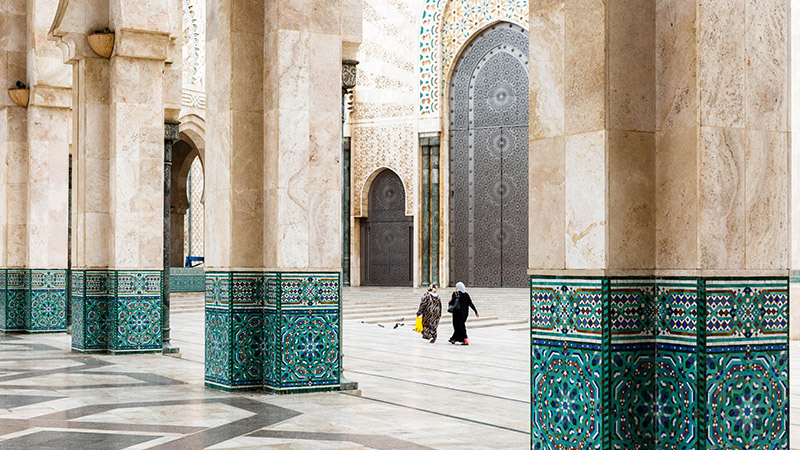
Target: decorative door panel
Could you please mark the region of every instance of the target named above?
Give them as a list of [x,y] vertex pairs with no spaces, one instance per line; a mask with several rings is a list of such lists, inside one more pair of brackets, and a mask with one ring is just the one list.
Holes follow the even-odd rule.
[[462,130],[454,130],[450,132],[450,141],[451,149],[449,165],[450,172],[449,223],[450,236],[449,234],[450,274],[451,285],[460,279],[469,283],[468,264],[453,263],[469,260],[469,247],[464,237],[469,236],[469,196],[460,194],[469,191],[469,132],[466,128]]
[[526,286],[528,243],[528,103],[529,96],[527,32],[515,25],[503,23],[489,28],[474,38],[464,51],[454,70],[450,88],[450,243],[450,282],[462,281],[477,286]]
[[503,187],[502,202],[503,284],[509,286],[527,286],[528,281],[527,270],[529,241],[528,236],[528,191],[529,187],[528,172],[528,125],[503,128],[502,173]]
[[413,222],[410,217],[405,215],[405,191],[401,180],[393,171],[385,170],[376,177],[369,192],[368,217],[362,224],[362,246],[363,284],[379,286],[407,286],[412,284],[411,239]]
[[472,272],[468,280],[468,285],[485,286],[499,285],[502,278],[503,249],[499,234],[502,221],[501,167],[501,159],[489,149],[500,139],[501,128],[476,128],[469,133],[473,136],[470,146],[475,151],[470,153],[470,158],[474,163],[470,171],[470,185],[468,190],[469,206],[469,224],[471,232],[468,239],[470,251],[468,265]]

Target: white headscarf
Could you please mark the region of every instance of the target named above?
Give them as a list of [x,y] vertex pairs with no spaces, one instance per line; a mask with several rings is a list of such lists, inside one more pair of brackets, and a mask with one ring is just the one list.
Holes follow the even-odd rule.
[[456,285],[456,290],[459,292],[464,293],[467,291],[463,282],[458,282]]

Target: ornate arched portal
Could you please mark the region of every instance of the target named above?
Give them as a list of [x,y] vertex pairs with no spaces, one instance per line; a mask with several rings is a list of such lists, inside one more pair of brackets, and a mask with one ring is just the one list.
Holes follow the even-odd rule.
[[412,264],[413,223],[412,216],[405,216],[405,191],[403,183],[399,176],[393,171],[385,169],[376,176],[369,190],[368,216],[362,223],[360,230],[361,234],[362,270],[361,277],[363,285],[384,286],[407,286],[413,283]]
[[501,22],[493,25],[474,37],[463,51],[452,74],[449,92],[450,115],[449,122],[449,152],[450,184],[449,215],[450,281],[466,281],[469,285],[521,287],[527,285],[528,217],[528,35],[524,29],[514,24]]

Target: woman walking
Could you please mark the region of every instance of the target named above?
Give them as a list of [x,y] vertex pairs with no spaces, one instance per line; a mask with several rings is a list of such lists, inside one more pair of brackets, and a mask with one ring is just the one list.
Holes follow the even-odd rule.
[[437,336],[437,331],[442,311],[442,306],[440,298],[436,290],[436,284],[431,284],[422,298],[417,312],[417,316],[422,318],[423,329],[422,334],[422,339],[429,339],[431,344],[435,343]]
[[469,315],[470,307],[475,313],[476,317],[480,317],[469,295],[466,291],[465,286],[462,282],[458,282],[455,290],[448,305],[448,312],[451,312],[453,316],[453,322],[454,332],[449,341],[452,345],[459,341],[463,345],[469,345],[469,341],[467,335],[465,323]]

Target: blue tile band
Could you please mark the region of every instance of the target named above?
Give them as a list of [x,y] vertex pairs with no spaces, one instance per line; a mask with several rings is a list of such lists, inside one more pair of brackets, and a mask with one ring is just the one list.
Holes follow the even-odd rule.
[[299,392],[314,390],[338,389],[340,382],[340,275],[336,273],[305,273],[207,272],[206,277],[206,368],[205,378],[207,386],[228,390],[241,389],[265,389],[276,393]]
[[163,279],[161,271],[132,271],[87,270],[72,272],[72,351],[87,353],[101,352],[118,353],[157,353],[162,351],[162,306],[161,295]]
[[788,448],[788,278],[586,278],[533,276],[531,280],[531,334],[532,410],[531,447],[537,449],[713,449]]
[[0,269],[0,332],[55,333],[66,331],[67,272],[63,269]]

